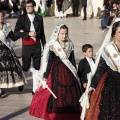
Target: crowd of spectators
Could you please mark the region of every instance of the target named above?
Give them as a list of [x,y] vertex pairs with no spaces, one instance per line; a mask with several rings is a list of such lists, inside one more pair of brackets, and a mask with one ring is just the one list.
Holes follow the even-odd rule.
[[0,10],[2,10],[6,16],[7,13],[8,15],[8,17],[17,17],[21,14],[25,13],[25,6],[26,0],[22,0],[20,3],[20,0],[0,0]]
[[120,2],[118,1],[106,0],[106,2],[105,0],[103,4],[104,8],[105,9],[101,10],[101,17],[100,15],[101,23],[101,27],[103,33],[105,31],[105,29],[109,29],[110,26],[113,22],[116,17],[120,17]]

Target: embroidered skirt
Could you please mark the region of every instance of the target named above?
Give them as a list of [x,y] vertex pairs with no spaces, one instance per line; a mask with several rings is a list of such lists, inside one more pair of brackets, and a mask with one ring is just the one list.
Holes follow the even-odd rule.
[[37,91],[33,97],[30,108],[29,114],[36,117],[45,119],[46,120],[74,120],[72,119],[78,120],[80,119],[80,115],[81,109],[79,101],[81,94],[82,94],[79,86],[77,81],[69,69],[61,62],[54,62],[49,75],[48,78],[47,83],[49,87],[54,93],[57,97],[57,99],[54,98],[47,89],[42,89],[44,88],[40,87],[39,91]]
[[23,79],[24,79],[22,71],[21,65],[14,52],[12,51],[14,50],[9,50],[9,48],[5,46],[1,41],[0,43],[0,88],[9,88],[16,87],[24,85]]
[[120,120],[120,73],[119,73],[116,71],[114,71],[110,69],[107,69],[109,70],[105,73],[103,75],[100,80],[98,85],[96,91],[92,93],[90,101],[90,109],[87,111],[86,120]]

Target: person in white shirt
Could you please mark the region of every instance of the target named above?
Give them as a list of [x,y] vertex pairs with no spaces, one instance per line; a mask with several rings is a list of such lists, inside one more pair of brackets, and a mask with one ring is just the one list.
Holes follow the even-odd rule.
[[[28,0],[26,3],[26,9],[27,13],[20,16],[17,21],[16,24],[14,32],[16,36],[22,38],[22,67],[23,71],[27,72],[31,66],[31,58],[33,62],[33,66],[37,73],[40,68],[41,58],[41,43],[43,48],[43,49],[46,42],[44,31],[44,27],[43,18],[36,13],[35,14],[35,10],[36,4],[34,0]],[[32,93],[34,96],[34,92],[36,91],[36,86],[38,85],[39,81],[37,77],[33,73],[33,88]]]
[[79,76],[81,81],[83,85],[83,91],[84,93],[86,86],[87,88],[87,80],[88,82],[87,74],[88,74],[93,71],[94,66],[94,62],[95,62],[93,58],[93,49],[92,45],[88,44],[84,44],[82,47],[82,51],[85,57],[84,59],[80,60],[78,67],[78,76]]

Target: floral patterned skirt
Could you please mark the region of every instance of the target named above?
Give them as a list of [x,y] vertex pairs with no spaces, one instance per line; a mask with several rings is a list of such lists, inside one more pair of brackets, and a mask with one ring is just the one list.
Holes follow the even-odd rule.
[[18,59],[13,50],[11,50],[7,47],[0,41],[0,88],[9,88],[16,87],[24,85],[24,81],[23,83],[24,78],[23,76],[22,69],[21,65]]

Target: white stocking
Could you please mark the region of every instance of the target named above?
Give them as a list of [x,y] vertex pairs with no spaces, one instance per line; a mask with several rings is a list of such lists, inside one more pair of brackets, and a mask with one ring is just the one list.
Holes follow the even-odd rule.
[[36,74],[34,73],[32,73],[33,81],[33,92],[34,92],[38,89],[39,83],[39,78],[35,75],[40,73],[37,71],[39,70],[35,70]]

